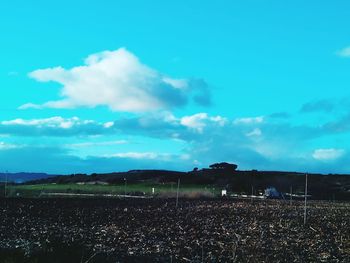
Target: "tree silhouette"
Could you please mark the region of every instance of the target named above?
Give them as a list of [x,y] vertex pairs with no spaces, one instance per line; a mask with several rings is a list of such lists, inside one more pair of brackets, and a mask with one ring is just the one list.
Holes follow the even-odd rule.
[[231,164],[226,162],[222,162],[220,163],[215,163],[209,166],[212,169],[229,170],[234,171],[237,169],[238,165],[234,164]]

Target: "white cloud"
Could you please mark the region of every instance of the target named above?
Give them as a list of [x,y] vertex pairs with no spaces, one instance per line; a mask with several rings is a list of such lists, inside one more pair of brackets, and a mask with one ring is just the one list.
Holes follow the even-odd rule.
[[172,79],[167,77],[163,77],[163,81],[168,84],[169,84],[175,88],[181,89],[185,89],[188,85],[188,81],[184,79]]
[[313,152],[312,157],[317,160],[325,161],[330,160],[335,160],[341,157],[345,154],[345,150],[341,149],[338,149],[330,148],[328,149],[317,149]]
[[19,118],[11,120],[0,121],[0,134],[16,135],[29,136],[69,136],[88,135],[92,135],[109,134],[114,132],[114,122],[99,123],[95,121],[91,120],[82,120],[77,117],[68,118],[64,118],[59,116],[54,116],[56,117],[37,119],[23,119]]
[[246,132],[246,136],[251,137],[258,136],[256,137],[261,136],[262,133],[260,129],[259,128],[255,128],[255,129],[247,133]]
[[33,109],[42,109],[43,107],[43,106],[31,103],[28,103],[24,104],[17,108],[20,110]]
[[113,126],[114,124],[114,122],[107,122],[102,125],[106,128],[109,128]]
[[117,140],[115,141],[110,141],[96,142],[92,142],[76,143],[68,145],[67,146],[67,147],[72,148],[78,148],[91,147],[106,146],[121,145],[126,144],[129,142],[125,140]]
[[153,160],[158,159],[156,160],[163,159],[169,159],[167,158],[171,155],[167,154],[162,154],[151,152],[127,152],[123,153],[118,153],[111,155],[105,157],[115,157],[122,158],[141,159],[149,159]]
[[342,49],[338,51],[337,50],[337,55],[341,57],[350,57],[350,47],[346,47]]
[[208,117],[209,116],[205,113],[197,113],[199,114],[194,114],[196,115],[182,117],[180,123],[184,126],[197,130],[198,132],[202,132],[204,127],[206,126],[205,122],[203,121],[206,120]]
[[225,117],[219,116],[213,116],[215,117],[211,117],[209,118],[211,122],[218,124],[220,126],[224,126],[226,124],[227,120]]
[[0,140],[0,150],[5,150],[19,148],[24,147],[23,145],[11,144],[12,143],[1,142]]
[[[81,122],[78,117],[68,118],[70,119],[65,119],[57,116],[55,117],[41,119],[37,119],[25,120],[20,118],[12,120],[6,121],[2,121],[1,124],[5,126],[17,125],[28,126],[38,126],[57,127],[65,129],[69,129],[70,128],[75,124],[80,124]],[[86,125],[89,121],[83,121]]]
[[52,81],[60,83],[63,87],[60,93],[63,99],[55,101],[50,101],[40,105],[29,103],[22,105],[19,109],[36,108],[73,108],[82,106],[87,107],[94,107],[100,105],[106,106],[115,111],[138,112],[158,110],[182,106],[186,104],[192,93],[196,97],[199,92],[201,96],[208,95],[208,88],[204,82],[200,85],[196,82],[191,80],[171,78],[162,74],[146,65],[142,64],[136,56],[124,48],[113,51],[106,51],[88,56],[85,60],[85,65],[67,69],[59,67],[35,70],[28,75],[39,82],[47,82]]
[[251,124],[262,123],[264,121],[264,117],[263,116],[259,116],[257,117],[251,117],[241,118],[237,118],[234,120],[234,124]]
[[195,130],[200,133],[202,133],[204,128],[209,124],[207,123],[212,123],[216,124],[220,126],[224,126],[226,122],[226,118],[219,116],[210,117],[207,113],[199,113],[189,116],[185,116],[180,119],[180,122],[182,125]]

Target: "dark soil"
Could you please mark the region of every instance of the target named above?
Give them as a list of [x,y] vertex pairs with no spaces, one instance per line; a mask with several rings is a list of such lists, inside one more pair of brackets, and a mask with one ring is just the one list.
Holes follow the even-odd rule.
[[228,262],[350,262],[350,203],[331,203],[314,201],[309,203],[307,225],[303,225],[303,202],[294,202],[291,206],[288,202],[275,200],[257,201],[219,200],[180,200],[178,209],[175,208],[175,201],[158,199],[142,200],[90,199],[1,199],[0,203],[0,262],[35,262],[39,263],[62,262],[66,263],[73,262]]

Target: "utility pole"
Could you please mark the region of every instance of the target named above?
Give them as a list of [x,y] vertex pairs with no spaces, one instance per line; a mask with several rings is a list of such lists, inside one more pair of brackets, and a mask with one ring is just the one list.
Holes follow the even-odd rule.
[[126,178],[124,178],[124,197],[126,197],[126,190],[127,182]]
[[305,193],[304,208],[304,225],[306,225],[307,213],[307,198],[308,182],[308,175],[306,172],[305,177]]
[[178,180],[177,192],[176,199],[176,209],[178,207],[178,203],[179,193],[180,181],[180,177]]

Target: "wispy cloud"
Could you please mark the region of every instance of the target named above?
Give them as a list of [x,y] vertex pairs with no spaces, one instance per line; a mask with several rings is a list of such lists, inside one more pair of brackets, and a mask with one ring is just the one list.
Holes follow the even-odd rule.
[[117,153],[110,155],[105,156],[108,157],[115,157],[122,158],[141,159],[148,159],[153,160],[158,159],[156,160],[165,159],[169,159],[171,155],[167,154],[162,154],[154,152],[125,152],[121,153]]
[[234,124],[247,124],[262,123],[264,121],[264,117],[262,116],[258,116],[260,117],[251,117],[237,118],[234,120]]
[[10,149],[21,148],[25,146],[23,145],[16,144],[10,143],[8,143],[0,141],[0,150],[6,150]]
[[60,100],[46,102],[38,105],[30,102],[20,106],[20,109],[37,108],[62,108],[93,107],[101,105],[108,106],[112,111],[140,112],[157,110],[162,109],[169,109],[186,105],[191,98],[197,103],[205,106],[210,105],[210,93],[207,84],[202,80],[173,78],[159,72],[144,64],[133,54],[124,48],[113,51],[106,51],[91,55],[86,58],[84,65],[75,67],[70,69],[66,69],[59,67],[35,70],[28,75],[39,82],[47,82],[51,81],[59,83],[63,86],[60,93],[63,98]]
[[27,103],[25,104],[24,104],[18,107],[19,110],[34,109],[43,109],[43,106],[41,105],[31,103]]
[[126,140],[115,140],[117,141],[112,141],[94,142],[90,142],[78,143],[70,144],[66,145],[66,147],[71,148],[77,148],[94,147],[110,146],[117,145],[121,145],[126,144],[129,142]]
[[330,148],[328,149],[316,149],[313,153],[312,155],[314,159],[324,161],[328,161],[335,160],[341,157],[345,154],[345,150],[341,149],[338,149]]
[[56,117],[37,119],[22,119],[20,118],[11,120],[1,121],[0,124],[0,134],[4,134],[20,136],[59,136],[57,137],[66,136],[94,135],[110,134],[114,132],[113,126],[113,122],[100,123],[92,120],[82,120],[76,117],[69,118],[65,118],[58,116],[54,116]]
[[350,57],[350,46],[348,47],[346,47],[342,49],[337,51],[336,54],[341,57]]

